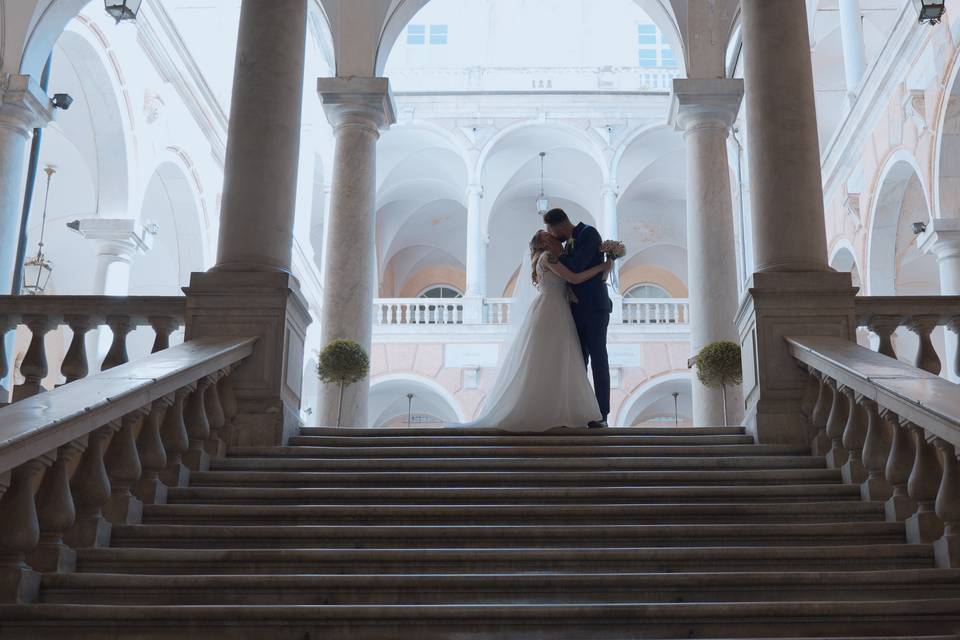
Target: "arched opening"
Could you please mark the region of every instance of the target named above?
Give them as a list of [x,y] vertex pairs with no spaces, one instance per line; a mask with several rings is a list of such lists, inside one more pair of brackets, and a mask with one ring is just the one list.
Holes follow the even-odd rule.
[[690,375],[682,373],[661,376],[649,381],[633,392],[622,405],[617,423],[626,426],[690,426],[692,422],[692,391]]
[[369,403],[369,423],[371,427],[405,427],[409,423],[411,427],[438,427],[446,423],[464,422],[463,413],[457,402],[448,391],[435,382],[412,375],[401,374],[372,380]]

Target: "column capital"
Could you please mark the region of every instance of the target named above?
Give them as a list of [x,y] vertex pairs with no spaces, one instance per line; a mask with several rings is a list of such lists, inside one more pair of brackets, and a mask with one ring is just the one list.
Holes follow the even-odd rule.
[[467,196],[476,195],[483,199],[484,195],[484,185],[477,183],[471,183],[467,185],[466,192]]
[[318,78],[318,93],[329,121],[334,128],[353,127],[368,129],[376,135],[396,122],[396,112],[389,80],[381,77],[370,78],[358,77]]
[[37,82],[29,75],[8,74],[0,77],[0,127],[11,129],[25,137],[29,137],[34,128],[43,127],[52,121],[54,117],[54,111],[51,101]]
[[679,131],[686,131],[701,126],[714,126],[729,129],[737,118],[744,94],[744,84],[742,79],[674,79],[673,84],[673,91],[670,118],[670,122]]
[[926,230],[917,237],[917,244],[922,252],[935,255],[938,260],[960,257],[960,218],[937,218],[928,223]]
[[96,241],[99,246],[99,255],[112,255],[129,260],[135,255],[144,254],[152,248],[153,240],[159,229],[157,225],[152,223],[144,225],[138,230],[138,224],[136,220],[124,218],[119,219],[89,218],[68,223],[68,227],[81,235],[84,239]]
[[614,181],[610,181],[603,184],[601,188],[601,196],[605,196],[611,194],[614,196],[619,196],[619,185]]

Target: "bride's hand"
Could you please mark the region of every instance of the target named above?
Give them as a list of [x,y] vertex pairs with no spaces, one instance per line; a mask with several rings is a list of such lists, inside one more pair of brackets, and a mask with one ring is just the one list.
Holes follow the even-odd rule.
[[606,273],[610,273],[608,272],[612,271],[614,265],[614,261],[607,259],[606,258],[604,262],[602,265],[603,271]]

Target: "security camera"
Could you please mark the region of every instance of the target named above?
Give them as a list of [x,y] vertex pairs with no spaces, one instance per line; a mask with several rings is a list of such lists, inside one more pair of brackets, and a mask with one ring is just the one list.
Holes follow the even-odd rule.
[[923,222],[915,222],[911,224],[914,235],[919,235],[925,232],[927,228],[927,223]]
[[74,101],[74,99],[68,93],[56,93],[52,98],[52,104],[54,108],[65,110],[68,110]]

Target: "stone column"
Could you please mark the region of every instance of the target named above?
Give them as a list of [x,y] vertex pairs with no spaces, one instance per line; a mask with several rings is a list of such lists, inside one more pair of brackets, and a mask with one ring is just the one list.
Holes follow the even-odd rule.
[[217,263],[209,273],[193,273],[187,292],[186,338],[259,336],[254,355],[238,369],[233,379],[238,407],[230,444],[280,444],[299,427],[299,410],[305,331],[310,319],[299,285],[290,273],[300,146],[308,0],[242,0],[225,164],[223,203],[220,218]]
[[[600,232],[603,239],[619,240],[618,207],[618,201],[619,189],[613,181],[603,185],[601,193],[603,208]],[[614,266],[614,270],[611,274],[608,283],[608,291],[613,304],[613,310],[610,321],[615,324],[622,323],[622,298],[619,283],[619,272],[621,264],[617,262]]]
[[859,0],[839,0],[839,7],[844,66],[848,102],[852,103],[857,97],[866,67],[866,59],[864,35]]
[[[690,309],[691,356],[710,343],[722,340],[738,342],[739,338],[735,322],[738,305],[736,254],[727,144],[729,132],[738,114],[744,90],[742,81],[735,79],[675,79],[672,115],[676,129],[683,131],[687,149],[687,239]],[[720,391],[706,388],[694,377],[692,383],[694,424],[708,426],[724,425],[723,398]],[[727,389],[727,424],[739,424],[743,416],[743,400],[740,387]]]
[[[21,207],[27,162],[27,147],[35,128],[42,127],[52,121],[54,111],[48,98],[37,82],[28,75],[7,75],[0,77],[0,294],[7,295],[11,290],[20,231]],[[4,340],[6,348],[1,351],[11,358],[14,332],[0,331],[0,340]],[[0,403],[6,402],[9,389],[12,385],[6,381],[7,376],[0,375]],[[8,361],[6,367],[0,364],[0,372],[14,370]]]
[[[960,295],[960,219],[952,218],[939,218],[931,221],[926,230],[918,239],[917,243],[922,252],[936,255],[940,276],[940,291],[942,295],[956,296]],[[948,375],[948,379],[953,382],[960,382],[960,361],[958,361],[958,331],[960,331],[960,324],[956,321],[945,333],[946,361],[944,368]]]
[[784,336],[829,335],[855,340],[854,295],[850,274],[833,272],[828,266],[820,160],[806,9],[803,0],[742,0],[741,9],[745,62],[745,81],[752,208],[752,224],[756,272],[749,283],[737,317],[744,363],[745,424],[760,442],[810,443],[816,433],[800,410],[808,378],[790,357]]
[[[369,354],[372,342],[372,305],[376,275],[375,219],[376,145],[381,130],[395,123],[395,114],[388,80],[384,78],[319,78],[318,91],[336,138],[330,218],[329,243],[325,256],[326,268],[324,287],[322,346],[335,339],[350,339],[359,343]],[[370,381],[364,380],[350,386],[344,395],[343,426],[367,426],[367,403]],[[319,425],[336,425],[339,392],[334,385],[325,385],[321,392],[317,419]]]
[[469,184],[466,191],[467,205],[466,271],[466,297],[475,296],[482,297],[486,295],[486,266],[484,258],[483,242],[482,208],[483,188],[480,184]]

